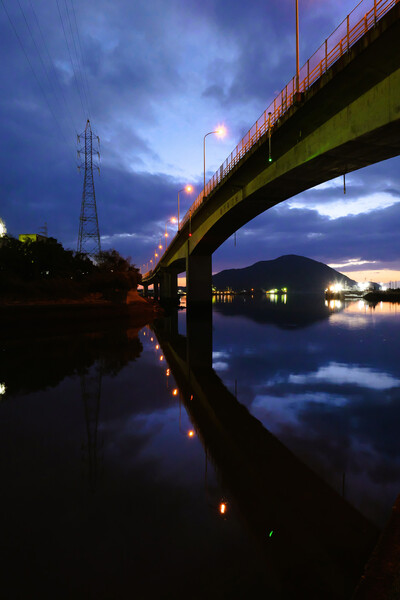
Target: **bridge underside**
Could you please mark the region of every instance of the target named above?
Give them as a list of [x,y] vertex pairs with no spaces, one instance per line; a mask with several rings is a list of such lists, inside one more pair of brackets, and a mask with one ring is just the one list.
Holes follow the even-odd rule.
[[[396,5],[389,13],[322,77],[307,92],[301,102],[290,108],[271,133],[272,163],[268,163],[268,138],[265,134],[242,159],[226,179],[220,183],[186,222],[151,275],[145,279],[145,284],[161,282],[161,298],[169,298],[176,293],[176,276],[186,270],[188,302],[211,300],[211,254],[238,229],[264,211],[289,198],[328,180],[400,154],[400,53],[396,51],[400,34],[400,5]],[[175,285],[167,282],[169,277],[175,281]]]

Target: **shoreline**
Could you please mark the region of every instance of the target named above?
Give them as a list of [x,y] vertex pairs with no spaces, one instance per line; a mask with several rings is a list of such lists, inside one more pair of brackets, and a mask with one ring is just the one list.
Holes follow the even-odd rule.
[[143,326],[157,318],[163,315],[163,310],[158,303],[151,299],[144,299],[136,292],[128,294],[127,302],[114,302],[102,299],[97,296],[78,299],[38,300],[6,299],[0,299],[0,318],[2,333],[7,333],[7,336],[22,332],[35,334],[50,329],[58,332],[65,330],[75,333],[81,331],[93,331],[97,329],[108,329],[115,326]]

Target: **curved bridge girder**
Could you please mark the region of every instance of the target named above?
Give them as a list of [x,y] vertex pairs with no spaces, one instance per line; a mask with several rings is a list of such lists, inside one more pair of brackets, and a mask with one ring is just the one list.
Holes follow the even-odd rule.
[[[189,279],[190,256],[208,257],[238,229],[263,212],[283,201],[330,179],[400,154],[400,53],[392,51],[397,47],[400,34],[400,4],[396,4],[394,8],[345,55],[332,66],[307,92],[300,103],[291,107],[271,133],[272,163],[268,162],[268,134],[263,135],[230,173],[212,192],[184,224],[152,273],[143,280],[149,284],[158,279],[163,268],[176,273],[186,271]],[[209,277],[201,276],[196,286],[196,294],[191,294],[188,287],[188,296],[195,299],[202,286],[209,286],[211,295],[211,272]],[[196,278],[195,272],[191,279],[194,284]]]

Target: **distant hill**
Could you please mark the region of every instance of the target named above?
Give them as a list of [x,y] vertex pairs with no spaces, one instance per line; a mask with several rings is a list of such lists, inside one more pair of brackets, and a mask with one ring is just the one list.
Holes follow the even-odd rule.
[[213,276],[213,285],[219,290],[230,288],[235,291],[258,289],[269,290],[267,289],[287,287],[289,292],[323,292],[331,283],[338,282],[351,287],[357,283],[323,263],[305,257],[294,255],[285,255],[273,260],[258,262],[251,266],[239,269],[224,270]]

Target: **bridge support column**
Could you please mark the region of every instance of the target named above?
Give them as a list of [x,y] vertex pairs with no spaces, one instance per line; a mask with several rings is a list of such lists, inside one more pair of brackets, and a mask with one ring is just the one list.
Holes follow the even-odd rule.
[[178,299],[177,286],[177,273],[165,270],[161,273],[160,292],[160,297],[161,301],[169,301]]
[[143,295],[146,299],[148,296],[148,285],[146,284],[142,284],[143,286]]
[[187,301],[188,305],[195,303],[198,304],[211,304],[212,296],[212,260],[211,255],[191,255],[188,253],[186,260],[186,275]]
[[154,299],[157,300],[159,299],[160,290],[159,289],[159,282],[157,281],[155,282],[154,283]]

